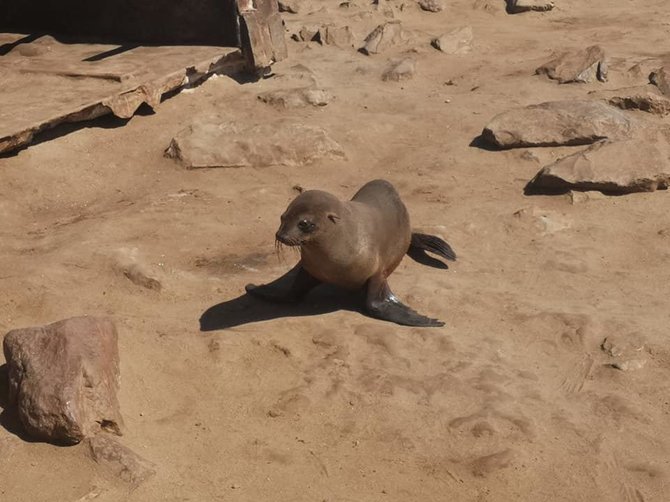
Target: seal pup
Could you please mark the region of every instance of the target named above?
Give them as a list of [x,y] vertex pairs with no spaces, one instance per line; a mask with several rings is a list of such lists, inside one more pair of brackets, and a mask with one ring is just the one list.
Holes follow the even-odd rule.
[[[442,321],[424,316],[405,305],[392,293],[387,280],[406,254],[423,263],[437,262],[444,268],[448,268],[446,264],[425,254],[427,251],[451,261],[456,259],[455,253],[445,241],[435,236],[412,232],[408,211],[392,184],[384,180],[374,180],[365,184],[350,201],[343,202],[328,192],[317,190],[305,191],[293,200],[281,217],[281,223],[276,235],[276,242],[284,245],[300,247],[301,260],[291,271],[272,282],[258,286],[249,283],[245,290],[250,294],[270,301],[299,302],[308,291],[323,282],[351,290],[366,289],[366,310],[373,317],[407,326],[436,327],[445,325]],[[419,259],[424,254],[428,262]]]

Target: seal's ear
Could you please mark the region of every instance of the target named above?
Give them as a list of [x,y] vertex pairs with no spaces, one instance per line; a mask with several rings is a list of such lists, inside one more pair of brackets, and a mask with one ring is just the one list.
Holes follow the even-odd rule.
[[333,213],[330,213],[326,216],[334,223],[336,223],[340,218],[339,216]]

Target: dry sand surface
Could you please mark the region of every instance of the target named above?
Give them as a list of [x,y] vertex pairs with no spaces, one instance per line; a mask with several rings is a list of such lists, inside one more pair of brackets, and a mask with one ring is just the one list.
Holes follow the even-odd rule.
[[[275,77],[246,85],[222,76],[164,102],[157,114],[137,115],[128,122],[102,120],[0,160],[0,332],[83,314],[110,316],[118,325],[121,360],[120,404],[127,426],[122,442],[156,465],[157,475],[134,489],[103,471],[84,455],[85,446],[59,447],[24,440],[11,423],[0,429],[0,500],[12,501],[511,501],[662,501],[670,499],[670,345],[668,341],[670,282],[670,194],[666,191],[612,197],[524,196],[523,187],[541,167],[582,147],[520,149],[494,152],[469,145],[493,116],[512,107],[556,99],[584,98],[588,91],[645,84],[646,75],[626,71],[634,64],[665,55],[669,30],[667,1],[558,0],[552,12],[509,15],[497,0],[445,0],[443,12],[424,12],[413,1],[395,2],[393,12],[412,36],[407,43],[371,57],[337,46],[289,41],[290,58],[274,66]],[[446,272],[404,260],[389,282],[398,296],[421,312],[448,322],[443,329],[406,328],[365,317],[340,297],[316,292],[299,312],[243,300],[222,306],[224,329],[200,332],[199,318],[207,308],[242,296],[245,283],[271,280],[293,265],[297,255],[287,250],[280,262],[272,243],[282,210],[297,193],[294,186],[325,189],[347,199],[365,182],[381,176],[393,182],[405,200],[416,228],[445,236],[460,257]],[[347,155],[296,167],[187,170],[162,154],[172,137],[190,123],[211,112],[241,124],[277,118],[323,127]],[[532,73],[558,50],[602,45],[610,56],[609,82],[561,85]],[[284,14],[289,35],[305,24],[325,21],[352,28],[356,46],[384,18],[383,10],[355,0],[346,8],[333,1],[308,0],[298,14]],[[328,106],[279,110],[257,100],[258,92],[293,87],[297,64],[304,65],[335,98]],[[447,55],[429,46],[433,37],[468,24],[474,31],[473,49],[468,55]],[[408,52],[417,60],[414,79],[398,82],[380,80],[390,60]],[[132,283],[124,273],[130,263],[162,284],[160,291]],[[659,128],[664,120],[642,112],[626,112]]]

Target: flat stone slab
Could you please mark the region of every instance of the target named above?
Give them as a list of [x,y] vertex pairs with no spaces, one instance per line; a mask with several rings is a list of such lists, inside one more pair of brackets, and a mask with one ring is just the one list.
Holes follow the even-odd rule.
[[240,167],[301,166],[322,158],[337,156],[344,157],[344,151],[338,143],[329,137],[325,130],[315,126],[285,121],[269,121],[253,124],[244,124],[222,121],[215,119],[205,119],[186,128],[173,138],[165,154],[181,162],[187,169],[222,167]]
[[670,156],[668,146],[664,141],[653,141],[645,139],[633,139],[622,141],[601,141],[584,150],[563,158],[544,168],[531,180],[526,188],[527,193],[562,193],[571,190],[582,190],[587,191],[596,190],[606,193],[619,194],[654,191],[658,189],[667,189],[670,184]]
[[503,149],[521,147],[563,146],[590,144],[603,139],[623,139],[629,136],[632,126],[631,120],[620,110],[601,101],[576,100],[572,101],[552,101],[511,110],[494,117],[482,132],[482,140],[491,146]]
[[597,80],[603,82],[607,81],[607,64],[605,52],[600,46],[594,45],[582,50],[566,52],[536,69],[536,74],[542,74],[546,75],[551,79],[556,80],[560,83],[589,83]]
[[[0,81],[2,88],[0,95],[0,154],[13,151],[30,143],[35,135],[63,123],[90,120],[110,113],[122,118],[130,118],[144,102],[153,108],[158,107],[165,93],[199,81],[212,72],[233,72],[242,70],[244,62],[239,49],[231,48],[196,46],[144,46],[121,50],[115,45],[91,44],[63,44],[45,35],[30,43],[20,43],[6,55],[0,57]],[[14,39],[0,33],[0,44]]]

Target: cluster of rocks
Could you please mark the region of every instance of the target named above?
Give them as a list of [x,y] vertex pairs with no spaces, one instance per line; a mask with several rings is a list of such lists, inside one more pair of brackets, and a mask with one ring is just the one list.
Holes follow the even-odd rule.
[[115,437],[121,436],[124,426],[117,397],[119,385],[119,354],[116,328],[109,319],[89,317],[76,317],[45,326],[11,330],[3,339],[3,350],[7,365],[9,394],[8,399],[9,410],[15,414],[23,429],[30,438],[60,445],[72,445],[85,442],[87,452],[94,461],[129,483],[138,484],[156,473],[153,465],[120,443]]
[[[606,193],[628,193],[667,189],[670,185],[670,132],[647,127],[641,119],[627,114],[626,110],[638,110],[661,116],[667,115],[670,109],[670,91],[664,67],[651,72],[648,85],[605,91],[592,91],[583,99],[546,102],[509,110],[494,117],[483,129],[480,140],[494,149],[591,145],[585,149],[566,156],[542,168],[526,187],[526,193],[564,193],[571,190],[591,191],[596,190]],[[607,59],[604,50],[597,45],[581,50],[564,52],[538,68],[535,74],[544,75],[561,84],[607,82]]]

